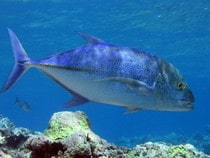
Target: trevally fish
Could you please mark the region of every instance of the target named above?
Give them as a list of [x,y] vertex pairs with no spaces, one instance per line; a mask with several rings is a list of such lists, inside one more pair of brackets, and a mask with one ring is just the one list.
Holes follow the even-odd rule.
[[20,100],[17,96],[14,104],[19,106],[19,107],[25,111],[31,111],[32,110],[30,104],[25,101],[21,100]]
[[132,48],[113,45],[95,37],[84,33],[78,32],[78,34],[88,41],[87,45],[58,54],[50,56],[40,60],[34,60],[30,59],[16,35],[9,28],[8,30],[15,59],[15,64],[11,73],[2,89],[2,92],[7,91],[24,72],[32,67],[38,68],[40,70],[68,91],[73,95],[73,99],[66,103],[67,106],[73,106],[91,102],[95,102],[109,104],[126,107],[130,111],[143,110],[141,109],[150,110],[179,111],[185,111],[192,110],[193,108],[194,97],[188,85],[178,70],[171,64],[165,60],[148,53]]

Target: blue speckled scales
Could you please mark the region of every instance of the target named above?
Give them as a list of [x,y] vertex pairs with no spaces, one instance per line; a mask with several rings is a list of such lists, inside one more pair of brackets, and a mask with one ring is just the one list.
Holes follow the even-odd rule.
[[[39,60],[31,60],[26,53],[16,35],[10,30],[8,30],[9,32],[15,58],[16,63],[6,83],[2,88],[2,92],[8,90],[23,73],[30,67],[36,67],[42,71],[55,81],[74,95],[74,98],[69,102],[66,105],[72,106],[86,103],[90,101],[127,107],[130,111],[139,109],[166,110],[176,110],[177,107],[168,106],[174,101],[177,101],[177,98],[171,98],[166,96],[172,95],[167,91],[175,85],[169,79],[175,80],[182,79],[184,82],[177,69],[165,61],[153,55],[134,49],[126,47],[121,47],[109,44],[98,38],[82,33],[78,33],[89,42],[87,45]],[[188,97],[192,95],[191,91],[187,89],[187,94],[189,93]],[[188,106],[189,102],[186,103]]]

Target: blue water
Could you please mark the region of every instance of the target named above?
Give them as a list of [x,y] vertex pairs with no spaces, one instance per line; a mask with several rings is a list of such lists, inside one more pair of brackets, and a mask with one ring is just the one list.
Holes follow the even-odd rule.
[[[62,0],[42,1],[22,0],[12,1],[2,0],[0,4],[0,74],[0,83],[2,86],[13,66],[14,60],[6,28],[11,28],[18,36],[29,55],[33,59],[40,59],[47,56],[81,46],[84,42],[74,31],[80,31],[92,34],[103,39],[108,42],[119,45],[132,47],[147,51],[168,60],[180,70],[189,84],[195,96],[196,101],[194,110],[189,112],[171,112],[149,111],[141,111],[129,114],[124,114],[125,108],[113,106],[103,104],[93,103],[71,108],[65,108],[61,105],[71,99],[71,95],[43,74],[35,69],[31,69],[18,81],[14,87],[7,92],[0,95],[0,113],[8,117],[14,122],[16,126],[20,126],[35,130],[42,131],[47,128],[50,117],[53,113],[58,111],[69,110],[73,111],[80,110],[84,111],[89,117],[93,131],[109,141],[113,142],[121,137],[131,137],[147,135],[165,135],[171,132],[175,132],[186,136],[190,136],[196,133],[201,132],[210,124],[210,107],[209,100],[210,76],[210,1],[206,0],[194,1],[189,1],[167,0],[163,1],[155,0],[150,1],[144,0],[119,0],[106,1],[98,0],[76,0],[66,1]],[[14,105],[16,96],[25,101],[29,102],[32,107],[32,112],[26,112]]]

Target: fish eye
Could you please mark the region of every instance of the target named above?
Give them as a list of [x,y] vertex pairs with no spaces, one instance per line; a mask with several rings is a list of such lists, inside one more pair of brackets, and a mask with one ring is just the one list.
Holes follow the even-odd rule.
[[181,90],[183,90],[185,88],[185,84],[182,82],[178,82],[177,84],[177,88]]

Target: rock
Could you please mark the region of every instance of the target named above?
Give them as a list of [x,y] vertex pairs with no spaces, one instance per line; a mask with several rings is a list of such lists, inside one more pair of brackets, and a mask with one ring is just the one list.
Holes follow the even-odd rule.
[[0,146],[3,147],[8,147],[14,149],[18,148],[31,136],[39,134],[38,132],[32,132],[29,130],[25,128],[15,128],[9,129],[5,128],[1,128],[0,131]]
[[90,157],[94,155],[103,155],[107,156],[112,154],[114,152],[104,152],[111,149],[115,149],[116,147],[108,143],[92,132],[90,128],[90,124],[88,119],[86,115],[82,112],[79,111],[74,113],[72,112],[63,112],[55,113],[52,117],[49,122],[49,126],[42,136],[37,136],[29,138],[25,144],[26,148],[32,151],[32,155],[35,157],[57,156],[58,154],[62,154],[67,157]]
[[26,141],[24,146],[31,151],[31,157],[39,158],[46,157],[46,158],[49,157],[58,155],[59,152],[61,152],[66,149],[63,144],[62,144],[58,141],[52,141],[47,137],[43,135],[39,135],[41,136],[35,136],[30,138]]
[[[82,112],[78,111],[79,112],[63,112],[55,113],[50,120],[48,129],[46,129],[44,133],[40,134],[41,133],[32,132],[24,128],[17,128],[13,126],[9,129],[0,130],[0,157],[11,158],[55,158],[140,158],[138,157],[145,158],[210,158],[210,156],[198,151],[194,146],[190,144],[174,145],[163,143],[157,142],[155,143],[151,142],[147,142],[143,144],[139,144],[132,148],[122,147],[118,147],[114,145],[109,143],[105,140],[101,138],[97,135],[91,130],[89,121],[86,115]],[[8,138],[12,139],[9,142]],[[14,142],[12,146],[12,142]]]
[[1,115],[0,116],[0,129],[3,129],[1,128],[6,129],[12,130],[11,129],[15,128],[15,125],[7,118]]
[[114,145],[109,143],[91,131],[90,124],[86,115],[82,112],[78,111],[79,112],[63,112],[55,113],[50,120],[49,124],[49,128],[45,131],[43,135],[38,136],[34,136],[28,139],[25,144],[25,147],[31,151],[32,151],[31,156],[35,158],[38,157],[54,157],[83,158],[105,158],[109,157],[122,158],[140,158],[138,157],[147,158],[173,158],[177,157],[194,158],[201,158],[205,156],[210,158],[210,157],[202,153],[197,151],[192,145],[188,144],[175,146],[162,143],[156,143],[148,142],[144,144],[138,145],[133,148],[126,148],[118,147]]
[[79,111],[74,113],[72,112],[62,112],[54,113],[50,120],[48,129],[44,132],[45,135],[54,140],[61,139],[71,136],[71,134],[72,134],[78,131],[90,131],[90,126],[89,121],[87,117],[83,112]]
[[12,156],[3,152],[4,151],[0,150],[0,158],[12,158]]
[[[33,132],[25,128],[18,127],[20,128],[15,127],[13,123],[7,118],[2,116],[0,116],[0,157],[4,158],[11,157],[16,158],[20,158],[25,157],[23,158],[29,157],[27,153],[31,151],[28,150],[28,151],[23,148],[23,145],[28,138],[32,136],[40,134],[39,132]],[[21,150],[19,153],[18,150]]]
[[14,149],[15,149],[21,146],[30,136],[35,135],[40,133],[38,132],[33,132],[25,128],[20,128],[22,127],[16,128],[15,126],[9,119],[0,115],[0,147],[8,147]]

